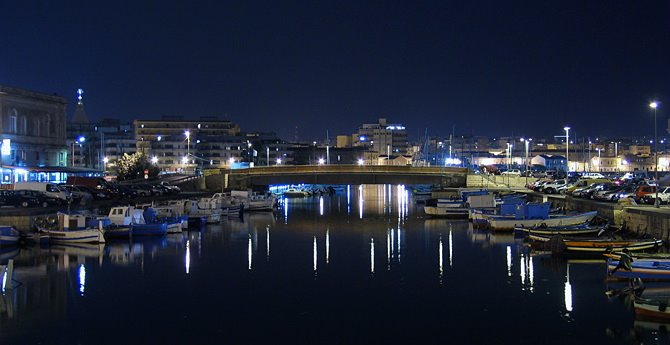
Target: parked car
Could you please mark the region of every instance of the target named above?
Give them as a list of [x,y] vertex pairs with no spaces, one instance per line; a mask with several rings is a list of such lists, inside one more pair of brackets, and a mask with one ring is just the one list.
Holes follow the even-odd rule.
[[601,196],[610,191],[621,188],[616,184],[612,182],[605,182],[596,190],[592,193],[591,198],[592,199],[597,200],[601,200]]
[[603,174],[595,172],[584,172],[580,174],[582,179],[592,179],[596,178],[600,179],[604,179],[605,177]]
[[0,190],[0,206],[5,207],[32,207],[39,206],[39,202],[36,198],[28,197],[20,194],[13,190]]
[[100,189],[92,188],[88,186],[84,185],[76,185],[79,189],[84,190],[88,192],[92,195],[94,199],[109,199],[111,198],[109,194],[108,195],[105,189]]
[[167,188],[167,189],[171,191],[172,194],[178,194],[181,190],[179,186],[173,185],[166,181],[162,181],[161,183],[160,181],[160,185]]
[[132,184],[134,185],[129,185],[129,189],[130,188],[136,192],[137,196],[143,197],[152,195],[152,189],[150,186],[142,184]]
[[633,197],[636,202],[640,202],[642,198],[643,197],[648,194],[655,193],[656,189],[656,186],[652,186],[648,185],[644,184],[646,185],[639,185],[635,191]]
[[138,193],[127,185],[115,184],[111,184],[110,183],[109,188],[113,189],[119,198],[133,198],[138,196]]
[[567,184],[567,180],[563,179],[559,179],[548,183],[544,185],[541,189],[542,192],[548,194],[556,194],[559,188],[564,186]]
[[46,207],[58,205],[63,205],[66,201],[61,199],[52,197],[42,192],[33,190],[15,190],[15,194],[16,193],[26,198],[30,198],[35,200],[29,203],[42,207]]
[[42,192],[53,198],[58,198],[64,201],[64,202],[68,202],[71,197],[70,193],[66,190],[61,189],[58,185],[54,183],[40,182],[18,182],[14,184],[14,190],[32,190]]
[[[670,200],[670,187],[660,187],[658,191],[658,195],[659,203],[662,204],[667,204]],[[648,194],[644,195],[641,199],[641,202],[647,204],[655,204],[656,196],[656,192],[655,192]]]
[[521,174],[521,171],[518,169],[511,169],[506,171],[505,171],[501,173],[501,175],[518,176],[522,175]]
[[72,185],[60,185],[60,187],[66,189],[71,193],[72,197],[74,203],[78,203],[82,205],[85,205],[89,203],[93,200],[93,194],[88,190],[84,188]]

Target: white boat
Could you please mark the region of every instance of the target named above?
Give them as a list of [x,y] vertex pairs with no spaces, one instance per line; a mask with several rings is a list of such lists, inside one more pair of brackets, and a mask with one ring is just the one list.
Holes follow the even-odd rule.
[[[62,243],[104,243],[104,229],[101,220],[98,220],[89,215],[81,213],[67,213],[59,212],[57,215],[57,224],[54,224],[54,227],[44,226],[38,226],[39,231],[49,235],[50,241]],[[92,223],[98,223],[95,225]]]
[[552,227],[574,225],[591,221],[597,215],[597,211],[590,212],[572,215],[551,215],[545,218],[521,219],[517,219],[505,216],[487,215],[482,215],[488,222],[490,228],[494,230],[512,230],[516,227],[527,227],[541,226]]
[[262,194],[254,192],[249,191],[233,190],[230,195],[232,199],[238,199],[240,203],[244,205],[244,211],[272,211],[276,204],[276,197],[271,193]]
[[200,217],[204,216],[207,217],[207,224],[213,224],[221,222],[221,211],[216,200],[214,200],[211,198],[201,198],[198,200],[186,200],[185,206],[184,213],[190,217]]
[[233,198],[230,193],[215,193],[211,199],[216,203],[217,207],[220,211],[222,216],[239,216],[244,209],[244,205],[242,201],[237,198]]
[[310,194],[305,191],[294,188],[289,188],[283,192],[282,195],[285,197],[305,197],[310,196],[308,195]]
[[444,199],[430,199],[426,201],[426,206],[424,206],[424,212],[428,215],[432,217],[459,218],[467,218],[468,214],[468,208],[465,207],[464,203],[458,200]]

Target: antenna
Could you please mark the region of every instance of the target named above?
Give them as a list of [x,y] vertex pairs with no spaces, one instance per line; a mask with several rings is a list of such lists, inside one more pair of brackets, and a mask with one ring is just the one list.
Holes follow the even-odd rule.
[[77,91],[78,97],[77,96],[78,100],[78,104],[82,104],[83,103],[82,98],[83,98],[82,96],[84,92],[83,89],[79,88]]

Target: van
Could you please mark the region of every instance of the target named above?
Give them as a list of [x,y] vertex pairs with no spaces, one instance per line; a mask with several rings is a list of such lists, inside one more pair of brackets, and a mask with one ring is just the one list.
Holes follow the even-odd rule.
[[61,189],[58,185],[54,183],[44,182],[18,182],[14,184],[14,190],[31,190],[43,192],[46,196],[64,201],[69,201],[71,194],[67,190]]
[[642,198],[646,195],[651,194],[656,192],[656,186],[645,185],[642,185],[638,186],[634,193],[633,197],[636,202],[640,202]]

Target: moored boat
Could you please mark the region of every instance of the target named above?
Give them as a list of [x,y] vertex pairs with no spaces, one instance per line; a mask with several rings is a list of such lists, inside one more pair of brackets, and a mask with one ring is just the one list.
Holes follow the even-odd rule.
[[582,223],[580,224],[552,227],[540,225],[528,228],[526,227],[515,227],[514,231],[528,234],[551,235],[567,235],[571,236],[578,235],[597,234],[607,229],[609,225],[592,225],[589,223]]
[[20,232],[12,226],[0,226],[0,246],[12,246],[17,245],[20,237]]
[[630,251],[640,251],[659,248],[663,244],[662,240],[653,239],[627,240],[599,239],[564,238],[562,235],[548,236],[533,234],[529,234],[529,240],[541,243],[546,243],[550,246],[552,251],[557,252],[590,253],[602,254],[607,252],[616,251],[622,251],[627,248]]
[[[56,214],[58,219],[54,228],[47,225],[37,227],[39,231],[49,235],[50,241],[54,242],[87,243],[105,243],[104,233],[104,229],[102,225],[102,221],[82,213],[68,213],[60,212]],[[94,225],[95,221],[98,225]]]
[[634,259],[630,264],[630,270],[620,268],[615,271],[613,270],[619,265],[619,261],[609,258],[607,260],[607,268],[610,277],[625,279],[636,278],[640,278],[644,280],[670,280],[670,259]]
[[634,300],[634,306],[636,317],[639,317],[643,319],[661,320],[666,321],[670,320],[670,310],[668,306],[670,302],[667,298],[663,298],[655,299],[639,297],[636,296]]

